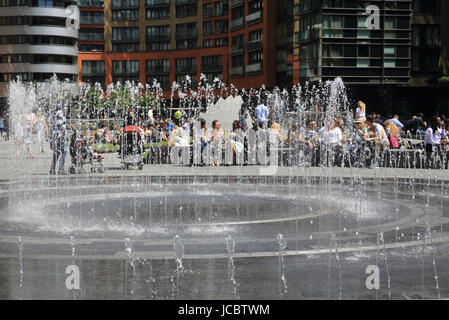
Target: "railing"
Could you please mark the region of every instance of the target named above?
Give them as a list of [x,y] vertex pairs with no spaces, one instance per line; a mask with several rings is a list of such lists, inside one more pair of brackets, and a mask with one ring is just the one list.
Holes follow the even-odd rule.
[[239,67],[235,67],[230,69],[230,73],[231,77],[235,77],[242,76],[244,73],[243,66]]
[[186,39],[197,38],[198,34],[196,30],[195,32],[177,32],[176,35],[176,39]]
[[218,64],[203,64],[201,67],[201,71],[204,72],[222,71],[223,68],[222,65]]
[[197,3],[197,0],[175,0],[175,4],[177,5],[182,4],[190,4]]
[[156,75],[166,75],[170,73],[170,68],[164,67],[151,67],[153,68],[149,68],[148,72],[147,70],[147,75],[151,76]]
[[147,40],[160,41],[170,41],[170,35],[164,34],[165,35],[157,34],[148,34],[147,36]]
[[258,73],[262,72],[262,63],[260,62],[252,64],[246,66],[246,71],[248,74],[252,73],[250,74]]
[[231,50],[230,50],[232,55],[239,54],[244,52],[244,46],[243,44],[239,44],[237,45],[233,45],[231,46]]
[[233,8],[244,4],[244,0],[231,0],[231,8]]
[[78,6],[81,7],[104,7],[104,0],[78,0]]
[[250,51],[258,50],[263,48],[263,41],[261,40],[253,40],[255,41],[248,42],[247,45],[247,50]]
[[147,8],[149,7],[153,7],[166,6],[170,5],[170,0],[146,0],[146,4],[145,2]]
[[81,16],[80,19],[80,23],[83,24],[104,24],[104,16]]
[[83,67],[81,74],[84,76],[101,76],[105,75],[105,70],[103,69],[97,70],[99,69],[90,69],[92,68],[84,69]]
[[256,23],[261,20],[262,20],[262,10],[260,10],[246,16],[246,23],[248,24],[252,24]]
[[[79,32],[79,37],[78,35],[79,40],[84,41],[104,41],[104,34],[103,32],[99,33],[85,33]],[[101,30],[103,30],[102,28]]]
[[236,18],[238,19],[231,20],[231,29],[236,29],[242,27],[243,27],[243,18]]
[[175,73],[196,73],[196,65],[194,66],[176,66],[175,69]]

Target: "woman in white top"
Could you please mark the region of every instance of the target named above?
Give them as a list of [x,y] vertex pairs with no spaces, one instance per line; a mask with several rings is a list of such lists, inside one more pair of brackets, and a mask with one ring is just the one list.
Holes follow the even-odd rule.
[[434,146],[438,148],[441,144],[442,137],[441,136],[440,132],[441,124],[438,118],[434,118],[431,125],[426,131],[424,142],[424,143],[426,147],[426,151],[430,153],[434,151]]
[[34,129],[35,131],[36,118],[35,114],[32,110],[30,113],[26,115],[24,131],[24,135],[23,142],[25,143],[27,150],[27,158],[29,159],[33,158],[31,150],[31,147],[33,139],[33,134],[35,134]]
[[366,120],[366,104],[364,102],[360,101],[358,101],[358,106],[356,110],[356,118],[361,118],[363,122],[364,121]]
[[322,158],[324,156],[323,160],[327,159],[327,163],[332,166],[335,165],[341,166],[342,162],[342,145],[343,135],[342,128],[343,124],[341,119],[337,119],[332,121],[332,129],[326,128],[323,133],[321,143],[322,141],[321,147],[325,153],[321,153]]

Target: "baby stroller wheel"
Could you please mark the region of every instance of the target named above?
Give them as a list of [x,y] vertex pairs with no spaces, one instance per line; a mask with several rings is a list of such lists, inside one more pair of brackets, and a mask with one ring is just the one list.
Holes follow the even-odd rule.
[[143,170],[143,164],[141,163],[140,165],[139,163],[138,170]]
[[98,173],[104,173],[104,167],[100,167],[96,170],[98,170]]

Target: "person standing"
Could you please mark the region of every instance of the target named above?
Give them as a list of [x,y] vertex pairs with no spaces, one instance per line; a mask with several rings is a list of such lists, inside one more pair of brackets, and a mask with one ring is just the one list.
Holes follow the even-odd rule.
[[222,158],[222,145],[224,136],[224,132],[219,121],[215,119],[212,123],[212,129],[210,137],[210,143],[211,147],[210,151],[211,161],[211,166],[220,166]]
[[4,131],[6,134],[6,140],[9,140],[9,113],[8,111],[3,119],[4,125]]
[[269,115],[269,111],[266,105],[264,104],[262,100],[259,100],[259,103],[255,111],[255,117],[256,117],[260,127],[261,124],[263,124],[265,130],[267,127],[267,120]]
[[27,158],[29,159],[33,159],[31,147],[33,140],[33,134],[35,134],[35,130],[36,118],[35,114],[32,110],[31,112],[27,114],[25,120],[24,135],[23,142],[25,143],[27,151]]
[[4,136],[4,130],[5,126],[4,125],[4,120],[2,115],[0,118],[0,137],[3,138]]
[[305,166],[311,166],[315,157],[315,151],[316,121],[312,120],[307,120],[306,127],[300,130],[299,133],[298,139],[301,144],[301,148],[304,154],[305,160]]
[[45,138],[49,136],[49,131],[47,121],[43,114],[42,109],[38,108],[37,112],[36,121],[37,139],[39,148],[41,153],[44,153],[44,148]]
[[430,164],[431,160],[433,163],[435,159],[435,154],[438,156],[441,150],[441,143],[443,139],[441,135],[442,130],[441,129],[441,120],[437,117],[435,117],[426,132],[424,140],[425,147],[427,158],[427,167],[430,168],[434,166]]
[[51,168],[50,175],[56,175],[56,166],[59,158],[59,168],[58,175],[65,175],[67,174],[64,169],[66,153],[66,120],[63,109],[63,102],[58,100],[55,110],[49,119],[50,131],[50,146],[53,152],[53,156]]

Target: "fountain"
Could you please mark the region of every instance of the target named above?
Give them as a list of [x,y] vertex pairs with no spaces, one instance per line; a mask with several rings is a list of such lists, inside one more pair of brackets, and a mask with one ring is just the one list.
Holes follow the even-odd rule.
[[[217,168],[170,164],[160,161],[146,166],[142,172],[121,170],[115,153],[105,153],[105,173],[86,173],[64,176],[48,176],[52,154],[48,148],[40,155],[32,144],[34,159],[26,159],[23,144],[10,142],[0,147],[0,271],[7,284],[0,285],[0,299],[94,299],[279,299],[439,299],[448,297],[449,261],[449,174],[437,160],[438,170],[422,170],[426,155],[405,151],[394,160],[386,152],[383,166],[370,170],[365,149],[354,152],[347,148],[343,166],[326,166],[336,155],[334,150],[322,148],[322,161],[308,166],[296,159],[297,146],[270,146],[270,152],[280,151],[279,163],[256,165],[259,158],[257,147],[249,146],[256,163]],[[251,106],[261,97],[265,97],[285,137],[293,125],[304,126],[311,118],[323,127],[341,114],[345,133],[351,137],[353,125],[351,106],[342,80],[297,85],[290,90],[261,88],[240,91],[217,80],[208,85],[203,79],[195,90],[189,82],[173,85],[170,99],[164,100],[160,85],[156,82],[146,85],[131,83],[109,85],[73,84],[55,79],[45,84],[26,84],[18,81],[10,84],[11,127],[20,129],[25,120],[23,112],[31,106],[42,106],[47,116],[51,114],[58,101],[64,101],[69,126],[88,132],[103,124],[112,128],[119,125],[123,113],[130,105],[143,114],[151,107],[155,118],[166,118],[166,109],[175,105],[177,99],[186,119],[205,117],[209,128],[213,119],[222,121],[224,129],[229,130],[233,120],[238,119],[241,102],[248,101]],[[78,264],[82,278],[80,294],[62,289],[67,276],[64,271],[70,263]],[[366,267],[376,265],[380,271],[380,288],[374,291],[365,287]],[[163,158],[165,149],[153,146],[152,152]],[[250,132],[259,144],[264,131]],[[66,249],[70,237],[71,252]]]

